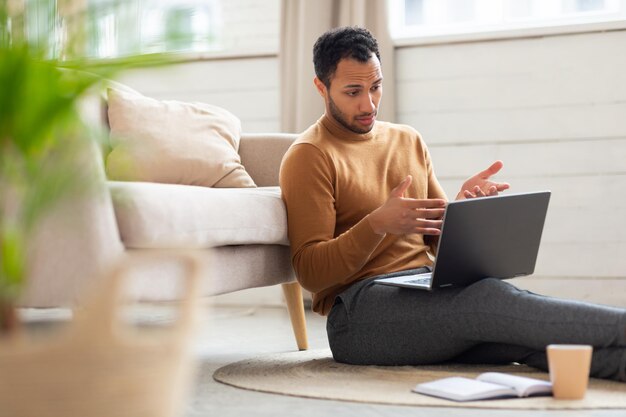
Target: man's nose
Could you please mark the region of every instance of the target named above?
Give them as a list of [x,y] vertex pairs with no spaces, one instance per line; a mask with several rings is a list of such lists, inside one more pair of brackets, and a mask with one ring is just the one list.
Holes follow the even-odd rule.
[[360,104],[360,109],[358,109],[362,112],[370,113],[374,112],[376,108],[373,97],[372,95],[368,93],[363,95],[363,99]]

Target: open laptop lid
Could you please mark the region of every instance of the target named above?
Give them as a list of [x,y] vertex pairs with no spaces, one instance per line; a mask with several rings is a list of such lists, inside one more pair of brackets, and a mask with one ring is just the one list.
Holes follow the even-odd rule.
[[454,286],[465,286],[486,277],[509,278],[533,274],[550,197],[550,191],[537,192],[503,195],[455,201],[448,203],[444,217],[442,231],[438,245],[431,285],[433,289]]

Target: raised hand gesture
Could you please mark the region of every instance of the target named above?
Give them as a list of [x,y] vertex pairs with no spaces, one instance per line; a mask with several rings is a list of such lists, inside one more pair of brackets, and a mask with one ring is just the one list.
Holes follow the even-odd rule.
[[413,178],[409,175],[397,186],[393,189],[390,196],[386,202],[367,216],[373,230],[379,234],[404,234],[415,233],[427,235],[439,235],[442,223],[441,219],[444,213],[446,201],[442,199],[416,199],[403,197],[409,187]]
[[456,199],[472,198],[488,196],[494,196],[510,187],[509,183],[500,183],[489,180],[491,177],[500,171],[503,166],[503,161],[496,161],[489,167],[466,180],[463,184],[460,191],[457,195]]

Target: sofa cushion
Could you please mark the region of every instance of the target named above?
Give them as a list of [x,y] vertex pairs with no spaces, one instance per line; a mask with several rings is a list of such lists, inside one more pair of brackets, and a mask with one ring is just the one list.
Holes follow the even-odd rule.
[[288,245],[286,214],[279,187],[271,187],[224,189],[182,185],[141,182],[120,182],[110,181],[109,185],[113,199],[116,216],[122,240],[127,248],[203,248],[227,245],[258,244],[275,244]]
[[108,117],[110,128],[112,150],[107,157],[106,169],[110,180],[143,181],[216,187],[255,187],[254,182],[242,166],[238,152],[241,130],[240,120],[226,110],[219,107],[201,103],[188,103],[177,101],[160,101],[137,93],[109,88],[108,93]]

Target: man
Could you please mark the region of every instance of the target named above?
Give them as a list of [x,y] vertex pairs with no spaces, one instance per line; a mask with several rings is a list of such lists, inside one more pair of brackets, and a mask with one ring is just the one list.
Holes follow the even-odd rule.
[[[280,183],[287,210],[292,262],[300,284],[313,293],[313,310],[328,317],[327,329],[331,350],[336,361],[358,364],[398,365],[426,364],[450,360],[493,363],[521,362],[547,370],[545,347],[551,343],[581,343],[593,345],[592,375],[626,381],[626,310],[545,297],[522,291],[501,280],[485,279],[465,288],[433,291],[409,291],[374,283],[375,277],[425,272],[431,264],[446,202],[446,196],[436,178],[428,150],[417,131],[407,126],[376,121],[382,94],[383,77],[377,42],[366,29],[345,26],[323,34],[314,45],[315,86],[325,103],[325,114],[298,138],[285,155],[281,168]],[[456,199],[496,195],[510,186],[489,179],[503,167],[498,160],[484,171],[468,179],[461,187]]]

